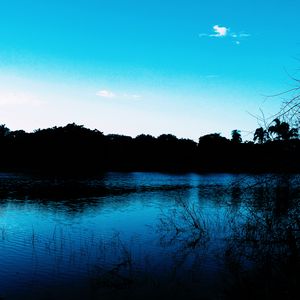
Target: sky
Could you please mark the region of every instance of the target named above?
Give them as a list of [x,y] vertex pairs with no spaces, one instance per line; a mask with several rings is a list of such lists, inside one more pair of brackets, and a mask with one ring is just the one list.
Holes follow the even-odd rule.
[[0,0],[0,124],[5,124],[12,130],[23,129],[30,131],[39,128],[65,125],[72,122],[107,133],[115,133],[133,136],[144,133],[156,136],[167,133],[196,140],[202,135],[217,132],[229,137],[232,129],[241,129],[244,139],[252,139],[253,132],[260,124],[255,116],[263,114],[268,118],[279,110],[282,98],[272,96],[294,86],[292,77],[298,75],[300,54],[300,0],[267,0],[263,1],[223,0],[72,0]]

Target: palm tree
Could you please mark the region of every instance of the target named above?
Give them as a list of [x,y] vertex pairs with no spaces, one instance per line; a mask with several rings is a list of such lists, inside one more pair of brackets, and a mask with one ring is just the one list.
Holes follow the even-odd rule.
[[269,139],[269,135],[268,131],[264,129],[261,127],[259,128],[257,128],[254,134],[254,139],[253,137],[254,142],[257,141],[258,141],[259,144],[263,144],[265,142]]
[[290,129],[290,125],[286,122],[282,122],[277,118],[272,121],[275,122],[275,125],[270,126],[268,130],[268,131],[271,135],[275,134],[276,135],[275,139],[280,140],[288,140],[292,138],[297,138],[298,136],[298,130],[299,129],[295,128]]
[[275,139],[278,139],[279,140],[281,136],[280,137],[281,127],[280,129],[281,125],[281,121],[277,118],[272,121],[275,122],[275,125],[270,126],[268,130],[268,132],[271,136],[275,135]]

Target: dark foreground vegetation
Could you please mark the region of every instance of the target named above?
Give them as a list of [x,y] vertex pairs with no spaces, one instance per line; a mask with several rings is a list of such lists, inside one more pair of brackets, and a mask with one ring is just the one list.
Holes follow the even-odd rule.
[[243,142],[239,130],[233,130],[231,139],[226,138],[217,133],[210,134],[200,137],[198,143],[189,139],[179,139],[175,136],[170,134],[163,134],[156,138],[150,135],[140,135],[134,138],[128,136],[112,134],[105,135],[97,130],[90,130],[82,125],[70,124],[63,127],[56,127],[45,129],[39,129],[29,134],[22,130],[12,131],[4,125],[0,125],[0,149],[1,153],[0,164],[1,170],[50,172],[61,173],[69,172],[73,173],[111,171],[156,171],[179,172],[191,171],[198,172],[300,172],[300,141],[298,137],[298,130],[290,127],[288,123],[275,119],[272,125],[267,129],[257,128],[252,141]]

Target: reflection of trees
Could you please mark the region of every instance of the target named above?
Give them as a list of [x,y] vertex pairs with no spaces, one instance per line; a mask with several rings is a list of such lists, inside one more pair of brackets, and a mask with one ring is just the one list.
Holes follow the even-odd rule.
[[[71,178],[65,177],[57,177],[33,176],[17,174],[14,175],[10,174],[0,178],[0,201],[4,204],[11,200],[17,200],[19,204],[24,203],[24,204],[32,202],[41,205],[45,208],[59,209],[67,212],[71,214],[83,213],[91,208],[108,205],[113,206],[120,206],[127,205],[131,199],[128,195],[136,193],[166,192],[170,195],[175,194],[182,190],[187,190],[191,187],[188,185],[174,185],[176,184],[161,185],[134,184],[131,178],[127,178],[122,185],[123,173],[121,179],[111,178],[104,176]],[[115,200],[118,196],[122,197],[122,201]]]
[[292,295],[299,295],[300,273],[300,215],[299,192],[297,179],[292,179],[288,176],[270,176],[264,178],[260,177],[247,183],[247,178],[238,181],[227,190],[219,186],[211,189],[211,194],[207,190],[198,195],[218,198],[216,205],[223,201],[227,206],[228,212],[222,220],[225,230],[219,234],[224,243],[217,241],[213,235],[214,219],[207,223],[208,218],[203,213],[197,203],[192,204],[180,198],[177,202],[177,208],[168,212],[167,216],[163,215],[161,230],[163,245],[170,248],[174,257],[174,268],[177,273],[179,268],[183,269],[187,261],[200,281],[201,273],[201,264],[204,256],[209,257],[209,251],[215,250],[223,269],[219,274],[223,287],[219,291],[222,298],[229,299],[298,299]]
[[[166,283],[155,272],[144,275],[148,272],[140,266],[138,262],[130,259],[136,259],[135,255],[130,253],[120,244],[120,251],[124,253],[120,260],[98,278],[98,284],[121,285],[134,287],[144,293],[141,289],[157,286],[163,287],[172,286],[172,291],[192,291],[194,297],[207,293],[214,296],[218,295],[222,299],[298,299],[293,295],[299,295],[300,271],[299,255],[300,251],[300,218],[299,192],[297,182],[286,176],[277,177],[269,176],[264,179],[260,177],[251,181],[246,178],[241,178],[233,185],[229,187],[217,185],[204,188],[200,187],[198,192],[199,198],[204,197],[210,198],[215,205],[226,206],[221,224],[224,228],[222,232],[215,232],[214,223],[218,218],[211,219],[206,216],[202,207],[197,199],[192,200],[187,191],[181,191],[175,195],[175,206],[162,212],[158,231],[160,239],[160,243],[167,252],[169,260],[161,263],[166,267],[165,274]],[[209,271],[207,260],[212,260],[212,251],[216,261],[211,262],[211,267],[221,266],[213,280],[220,285],[216,285],[211,294],[210,288],[203,280]],[[147,278],[147,283],[137,278]],[[149,260],[150,265],[154,266],[154,261]],[[191,289],[194,282],[198,286]],[[132,266],[135,275],[131,275]]]
[[184,248],[191,248],[195,249],[200,244],[207,241],[208,237],[208,229],[207,224],[201,212],[201,209],[198,203],[189,203],[189,201],[180,197],[179,196],[176,200],[177,207],[169,210],[167,213],[163,213],[160,219],[161,223],[159,228],[161,233],[163,233],[162,237],[162,241],[167,244],[171,244],[179,242],[184,244]]
[[257,186],[251,192],[254,198],[249,198],[247,203],[240,212],[240,216],[232,216],[237,219],[232,224],[232,232],[228,239],[228,243],[223,256],[225,265],[227,272],[227,285],[226,289],[228,298],[233,299],[297,299],[292,295],[299,295],[300,271],[299,257],[300,251],[300,207],[298,202],[298,198],[288,179],[284,178],[274,186]]
[[[138,252],[133,242],[121,241],[120,236],[115,236],[111,243],[101,244],[99,255],[90,274],[93,287],[96,291],[108,289],[127,291],[138,290],[143,297],[148,290],[154,290],[159,286],[168,292],[176,290],[184,291],[194,283],[198,286],[192,290],[194,298],[210,288],[202,281],[210,267],[216,269],[217,276],[222,279],[223,285],[221,290],[216,286],[213,292],[222,299],[293,299],[293,293],[299,292],[300,274],[299,256],[300,252],[300,211],[298,182],[290,176],[268,176],[250,177],[238,176],[230,187],[227,181],[217,184],[203,184],[192,190],[190,186],[141,186],[130,189],[126,192],[168,192],[168,199],[172,198],[172,204],[168,203],[169,210],[162,211],[158,235],[162,249],[162,257],[156,257],[158,252],[151,253],[151,249],[141,243],[143,253]],[[93,204],[93,198],[87,196],[87,202],[82,199],[78,202],[70,200],[67,205],[76,212],[95,205],[106,205],[98,200]],[[92,186],[97,187],[97,182],[90,179],[70,182],[70,188],[85,191],[93,191]],[[208,216],[200,201],[204,199],[217,209],[212,212],[220,211],[225,214],[219,220],[216,215]],[[48,246],[49,251],[59,245],[61,238],[59,234]],[[95,244],[89,240],[84,252],[97,251]],[[28,187],[26,181],[19,179],[20,186]],[[157,274],[164,272],[164,280]],[[214,254],[218,254],[211,263]],[[121,205],[121,201],[117,201],[117,205]],[[123,194],[127,190],[123,187]],[[157,296],[162,291],[156,292]],[[65,181],[63,185],[69,184]]]
[[209,237],[209,224],[202,212],[201,208],[197,202],[191,203],[190,198],[181,193],[176,196],[176,207],[169,210],[169,211],[162,213],[160,220],[160,226],[157,228],[160,235],[160,243],[169,253],[171,259],[170,266],[168,271],[169,275],[169,280],[177,290],[182,284],[186,289],[191,288],[193,283],[197,283],[197,288],[192,288],[194,296],[199,293],[201,277],[198,276],[202,266],[208,250]]

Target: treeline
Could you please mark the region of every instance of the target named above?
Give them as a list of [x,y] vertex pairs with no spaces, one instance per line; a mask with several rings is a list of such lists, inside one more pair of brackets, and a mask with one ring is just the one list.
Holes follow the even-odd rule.
[[226,138],[217,133],[210,134],[200,137],[198,143],[189,139],[179,139],[175,136],[170,134],[163,134],[156,138],[150,135],[140,135],[134,138],[128,136],[112,134],[105,135],[99,131],[86,128],[82,125],[70,124],[63,127],[56,127],[45,129],[39,129],[29,134],[23,130],[13,131],[9,130],[5,125],[0,125],[0,170],[29,171],[34,171],[58,174],[63,173],[71,173],[117,171],[152,171],[185,172],[191,171],[198,172],[300,172],[300,142],[296,128],[290,129],[289,125],[276,119],[267,131],[260,127],[255,131],[253,141],[242,142],[239,130],[233,130],[231,139]]

